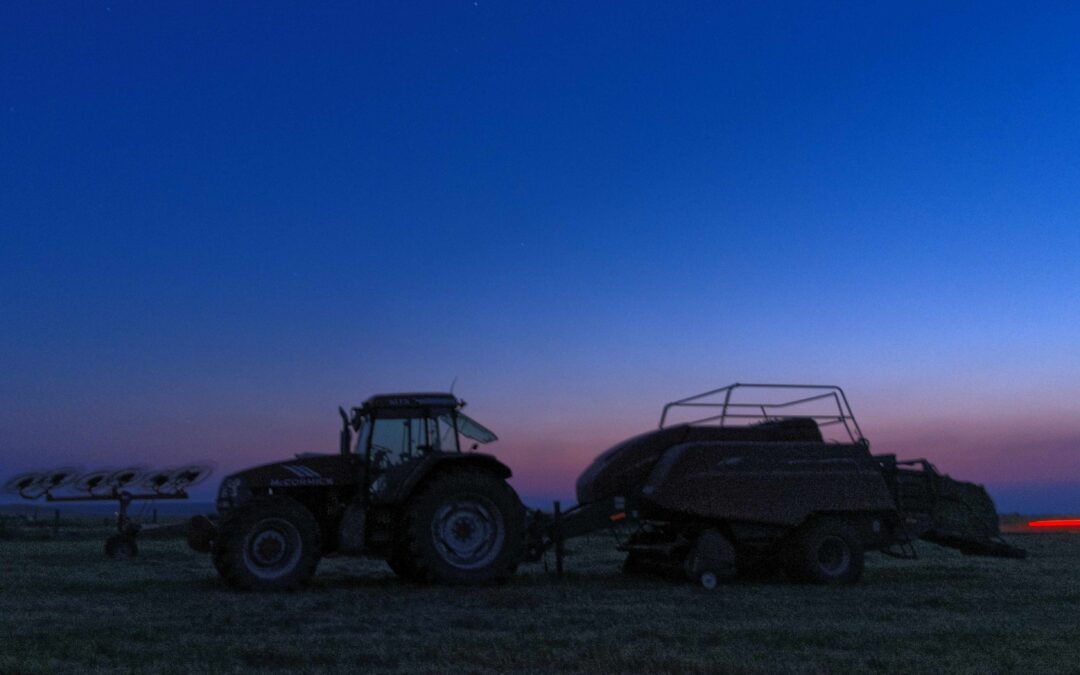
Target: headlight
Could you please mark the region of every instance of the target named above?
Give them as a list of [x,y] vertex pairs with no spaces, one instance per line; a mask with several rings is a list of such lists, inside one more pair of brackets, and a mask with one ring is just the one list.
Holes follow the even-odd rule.
[[251,491],[242,477],[227,477],[220,486],[216,502],[216,507],[219,513],[223,513],[228,510],[237,507],[249,499],[251,495]]

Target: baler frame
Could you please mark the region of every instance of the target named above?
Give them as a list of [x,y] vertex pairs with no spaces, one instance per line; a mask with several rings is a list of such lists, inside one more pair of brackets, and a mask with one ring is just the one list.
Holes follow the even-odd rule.
[[[813,419],[820,427],[841,424],[853,444],[866,441],[864,437],[842,387],[831,385],[736,383],[730,385],[667,403],[663,408],[658,428],[665,428],[669,413],[675,408],[702,408],[720,411],[715,414],[679,424],[700,425],[711,423],[724,427],[732,419],[744,424],[796,417]],[[737,402],[733,400],[738,390],[790,390],[821,393],[780,401],[749,401]],[[800,413],[796,415],[774,414],[779,409],[807,406],[820,401],[831,401],[836,407],[836,413]],[[720,401],[714,400],[722,395],[724,399]],[[749,409],[758,411],[750,414]]]

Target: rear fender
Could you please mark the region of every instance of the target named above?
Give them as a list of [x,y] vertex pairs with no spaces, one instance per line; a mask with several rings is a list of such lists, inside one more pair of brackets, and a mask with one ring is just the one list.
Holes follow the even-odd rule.
[[475,468],[491,472],[505,480],[513,474],[508,467],[493,456],[479,453],[432,453],[418,461],[389,469],[373,486],[373,503],[385,505],[400,504],[406,501],[422,483],[432,476],[449,469],[466,468]]

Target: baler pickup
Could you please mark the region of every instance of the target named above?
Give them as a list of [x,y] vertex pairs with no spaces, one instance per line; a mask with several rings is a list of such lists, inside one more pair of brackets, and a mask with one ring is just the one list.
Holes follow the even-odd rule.
[[940,473],[925,459],[898,461],[891,455],[875,456],[880,462],[888,483],[894,487],[898,509],[906,518],[910,528],[923,540],[959,550],[965,554],[1009,558],[1026,558],[1026,551],[1003,541],[999,527],[999,517],[993,502],[983,486],[968,482],[958,481]]

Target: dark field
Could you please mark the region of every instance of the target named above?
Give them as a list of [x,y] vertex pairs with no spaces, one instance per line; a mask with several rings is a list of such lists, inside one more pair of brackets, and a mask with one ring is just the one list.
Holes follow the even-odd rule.
[[1016,535],[1012,541],[1028,548],[1031,558],[1023,561],[971,558],[927,544],[919,546],[921,561],[898,561],[870,554],[863,584],[850,588],[819,588],[778,582],[730,584],[711,592],[663,579],[620,575],[620,555],[603,538],[576,543],[566,579],[559,581],[537,564],[525,567],[509,585],[484,589],[420,587],[398,581],[380,561],[324,559],[312,589],[297,593],[256,595],[225,590],[207,558],[190,552],[179,540],[144,540],[136,562],[111,562],[102,556],[100,539],[61,540],[0,540],[0,672],[82,672],[91,671],[230,672],[253,669],[294,671],[641,672],[901,671],[906,672],[1080,672],[1080,536],[1067,534]]

